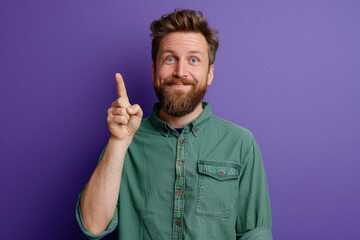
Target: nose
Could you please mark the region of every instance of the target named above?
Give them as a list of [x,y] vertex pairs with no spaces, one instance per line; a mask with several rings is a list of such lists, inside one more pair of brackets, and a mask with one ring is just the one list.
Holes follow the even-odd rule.
[[174,74],[173,72],[174,77],[181,78],[187,78],[188,74],[188,70],[185,62],[183,61],[178,61],[174,70]]

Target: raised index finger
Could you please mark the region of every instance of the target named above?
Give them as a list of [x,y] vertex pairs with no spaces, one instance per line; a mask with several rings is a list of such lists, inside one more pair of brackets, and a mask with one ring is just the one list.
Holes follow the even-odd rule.
[[119,97],[122,97],[128,100],[128,98],[124,82],[122,77],[120,73],[116,73],[115,76],[117,84],[117,92]]

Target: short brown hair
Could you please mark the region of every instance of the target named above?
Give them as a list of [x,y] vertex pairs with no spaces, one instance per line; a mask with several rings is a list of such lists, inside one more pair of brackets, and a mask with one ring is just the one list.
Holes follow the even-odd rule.
[[160,43],[163,37],[167,34],[174,32],[200,32],[205,38],[207,42],[208,47],[209,63],[209,68],[214,62],[216,53],[219,43],[217,36],[218,31],[214,29],[209,27],[206,19],[201,11],[187,10],[175,10],[171,13],[162,15],[159,20],[154,20],[151,24],[150,28],[152,32],[151,36],[153,37],[152,42],[152,59],[154,64],[156,64],[156,60],[157,54],[159,50]]

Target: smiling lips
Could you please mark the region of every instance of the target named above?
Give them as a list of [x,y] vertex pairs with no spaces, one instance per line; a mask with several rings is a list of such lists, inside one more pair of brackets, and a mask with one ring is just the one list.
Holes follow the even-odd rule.
[[185,84],[180,81],[181,82],[173,83],[175,84],[170,84],[171,87],[178,88],[183,88],[191,85]]
[[169,86],[176,88],[181,88],[186,87],[194,84],[190,81],[186,79],[185,80],[173,79],[172,79],[170,80],[165,84],[171,85]]

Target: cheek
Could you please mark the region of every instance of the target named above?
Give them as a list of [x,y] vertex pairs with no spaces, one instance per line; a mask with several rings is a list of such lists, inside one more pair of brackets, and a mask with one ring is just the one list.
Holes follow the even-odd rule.
[[202,69],[196,69],[195,71],[195,68],[193,72],[192,70],[192,76],[196,81],[200,82],[207,81],[208,77],[207,71],[205,71]]
[[161,65],[163,66],[159,66],[158,71],[157,69],[158,76],[162,76],[167,75],[170,71],[169,67],[165,65]]
[[164,72],[162,68],[161,68],[157,69],[157,70],[155,74],[155,81],[154,83],[158,86],[160,86],[164,80],[165,79],[167,78],[166,73],[167,72]]

